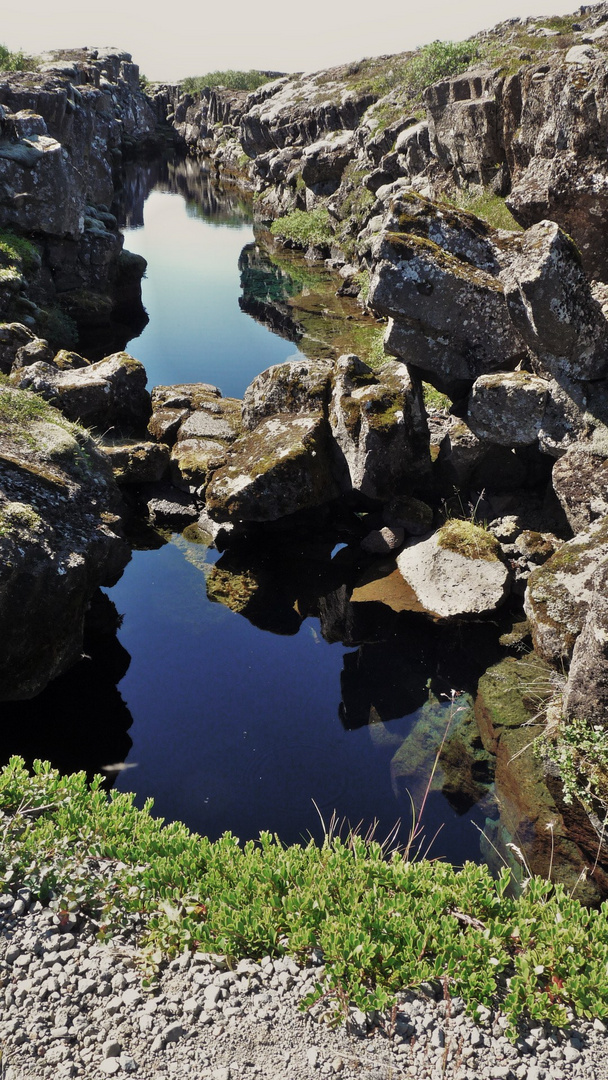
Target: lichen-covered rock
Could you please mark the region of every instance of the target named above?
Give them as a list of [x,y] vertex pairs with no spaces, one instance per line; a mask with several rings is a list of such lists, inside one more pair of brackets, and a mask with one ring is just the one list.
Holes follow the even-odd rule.
[[15,357],[19,349],[36,339],[36,335],[27,327],[20,323],[0,323],[0,373],[9,374],[11,370]]
[[226,463],[214,472],[206,490],[207,511],[218,520],[253,522],[273,521],[300,510],[320,506],[336,498],[340,491],[332,473],[328,422],[319,414],[293,416],[278,415],[265,420],[253,431],[244,435],[231,446]]
[[552,473],[552,482],[553,488],[563,508],[573,532],[578,533],[595,520],[608,514],[608,448],[600,449],[589,443],[580,442],[574,444],[554,465]]
[[526,354],[525,346],[509,316],[501,284],[497,276],[498,264],[493,248],[483,233],[475,233],[470,218],[462,224],[456,214],[452,220],[449,213],[432,215],[425,204],[422,213],[408,204],[404,209],[399,201],[392,208],[372,249],[374,268],[368,302],[376,312],[391,319],[385,340],[385,348],[409,363],[434,374],[452,397],[461,394],[479,375],[499,369],[513,368]]
[[46,363],[35,363],[15,373],[11,378],[13,384],[23,389],[31,389],[56,405],[67,419],[106,431],[112,428],[124,430],[145,428],[150,414],[150,396],[146,388],[146,373],[143,365],[125,352],[114,354],[84,368],[61,371]]
[[326,138],[310,144],[305,148],[302,156],[301,175],[307,187],[314,189],[317,194],[331,194],[338,186],[345,168],[349,161],[356,155],[356,143],[352,132],[335,132]]
[[470,70],[459,76],[439,82],[425,90],[424,97],[429,119],[429,139],[434,154],[446,171],[454,171],[460,182],[488,185],[495,178],[505,157],[501,117],[497,92],[501,86],[497,71],[482,68]]
[[187,438],[176,442],[171,451],[170,472],[171,481],[177,487],[190,492],[204,493],[205,486],[212,472],[225,463],[229,444],[225,440],[206,438]]
[[119,440],[111,442],[101,442],[98,447],[110,464],[116,481],[120,484],[136,484],[157,482],[163,478],[169,467],[170,448],[164,444],[148,441]]
[[346,490],[352,490],[374,499],[386,500],[407,494],[423,486],[430,473],[428,434],[419,380],[404,364],[392,361],[373,372],[353,354],[339,358],[335,369],[329,415],[332,435],[347,473],[342,482]]
[[414,593],[422,609],[438,618],[460,617],[494,611],[505,599],[509,591],[510,579],[509,570],[502,560],[499,544],[491,534],[467,521],[454,519],[448,522],[427,539],[409,541],[403,551],[397,557],[397,566],[401,575]]
[[506,447],[524,447],[536,442],[541,428],[549,386],[548,381],[524,372],[486,374],[478,378],[473,386],[469,400],[467,419],[470,428],[480,438]]
[[530,621],[535,649],[541,657],[555,664],[566,662],[570,659],[577,638],[584,626],[597,586],[598,575],[608,563],[608,518],[602,518],[589,526],[572,540],[566,543],[545,563],[530,575],[525,600],[525,610]]
[[114,584],[131,555],[127,544],[116,534],[118,494],[109,468],[88,434],[67,422],[62,415],[35,395],[0,386],[0,634],[3,644],[0,660],[0,699],[15,699],[33,696],[78,658],[82,647],[83,619],[90,599],[97,586]]
[[563,701],[564,714],[566,718],[578,718],[600,726],[604,729],[608,727],[608,562],[600,567],[593,581],[594,590],[582,629],[574,646],[570,668]]
[[258,375],[246,389],[243,401],[243,425],[248,430],[253,430],[266,417],[279,413],[296,415],[302,413],[326,411],[330,395],[330,384],[334,365],[331,361],[319,359],[311,360],[303,359],[272,366]]
[[501,275],[511,318],[526,342],[541,359],[544,366],[558,378],[565,376],[571,379],[592,380],[604,377],[608,370],[608,323],[598,302],[593,298],[588,280],[582,268],[580,255],[573,241],[553,221],[542,221],[528,230],[524,235],[520,252]]
[[36,338],[19,348],[16,353],[12,367],[13,372],[37,362],[54,364],[54,354],[45,340]]

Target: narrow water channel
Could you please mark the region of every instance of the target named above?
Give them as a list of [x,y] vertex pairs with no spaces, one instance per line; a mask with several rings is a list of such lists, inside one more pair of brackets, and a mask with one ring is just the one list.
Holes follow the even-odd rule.
[[[152,796],[157,814],[215,838],[228,829],[245,841],[269,829],[287,843],[320,836],[332,813],[365,831],[376,821],[381,839],[401,819],[400,841],[406,840],[412,821],[411,802],[420,807],[452,709],[448,744],[453,746],[434,777],[422,822],[432,855],[458,863],[479,856],[479,827],[494,813],[491,778],[474,759],[471,710],[467,694],[451,706],[448,692],[470,688],[494,649],[494,630],[469,628],[464,636],[376,604],[350,604],[348,558],[331,539],[259,553],[244,563],[179,535],[161,538],[148,550],[136,550],[119,583],[106,593],[120,615],[116,641],[111,606],[102,606],[83,660],[34,701],[14,706],[15,723],[0,752],[48,757],[61,767],[94,769],[123,761],[125,767],[114,773],[116,788],[135,792],[139,804]],[[297,346],[257,322],[240,308],[240,252],[254,241],[247,207],[197,180],[190,165],[190,178],[161,176],[155,186],[137,173],[130,178],[140,204],[125,209],[125,246],[149,260],[143,296],[150,323],[127,348],[146,365],[149,386],[190,381],[214,382],[225,395],[241,396],[254,374],[297,353]],[[237,601],[255,582],[254,603]]]

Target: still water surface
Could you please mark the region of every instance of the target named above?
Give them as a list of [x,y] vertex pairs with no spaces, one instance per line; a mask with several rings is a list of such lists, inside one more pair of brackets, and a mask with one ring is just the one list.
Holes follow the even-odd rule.
[[[443,689],[454,686],[462,665],[450,634],[390,614],[385,630],[373,619],[357,629],[331,549],[310,570],[294,550],[287,570],[274,580],[271,565],[254,622],[207,596],[207,581],[219,572],[218,553],[176,535],[153,550],[136,550],[119,583],[108,594],[122,618],[117,638],[100,635],[87,650],[92,654],[31,703],[15,707],[15,729],[3,751],[50,757],[61,767],[94,769],[124,759],[129,767],[117,774],[116,787],[135,792],[139,804],[152,795],[158,816],[178,820],[214,838],[229,829],[244,840],[267,828],[288,843],[323,834],[315,802],[327,823],[332,813],[366,829],[376,819],[382,838],[401,817],[403,840],[411,823],[410,794],[419,806],[450,707],[443,699],[429,708],[428,684],[444,667]],[[125,246],[149,260],[143,296],[150,323],[128,349],[147,366],[149,386],[189,381],[213,382],[227,395],[241,396],[254,374],[297,353],[294,344],[277,336],[239,309],[239,253],[254,237],[246,212],[228,213],[222,203],[182,196],[164,180],[146,199],[142,226],[125,229]],[[471,819],[482,825],[488,808],[469,797],[446,798],[440,774],[425,811],[424,826],[428,841],[440,830],[431,854],[458,862],[479,856],[479,835]],[[329,581],[308,607],[299,598],[319,576]],[[326,641],[313,609],[323,616]]]

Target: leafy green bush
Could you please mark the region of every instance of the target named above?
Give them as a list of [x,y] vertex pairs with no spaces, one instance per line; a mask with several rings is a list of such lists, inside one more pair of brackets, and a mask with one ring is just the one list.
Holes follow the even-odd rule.
[[323,951],[329,985],[317,986],[313,999],[332,991],[337,1002],[352,1001],[363,1009],[385,1009],[400,991],[427,979],[448,978],[451,991],[462,995],[471,1011],[500,1004],[514,1026],[520,1016],[564,1023],[568,1006],[586,1017],[608,1017],[608,906],[590,911],[549,882],[533,877],[519,896],[511,896],[512,880],[507,869],[494,881],[486,867],[467,863],[460,871],[445,863],[409,862],[396,853],[387,859],[381,845],[358,836],[326,838],[325,844],[285,847],[267,832],[242,846],[229,832],[214,843],[176,823],[167,825],[151,816],[151,801],[140,811],[133,804],[133,794],[104,793],[99,777],[88,787],[84,773],[65,777],[38,761],[30,776],[21,759],[13,758],[0,774],[0,889],[27,887],[60,910],[84,910],[99,921],[102,935],[110,935],[134,914],[145,919],[144,941],[154,962],[187,949],[222,952],[231,964],[239,957],[289,953],[305,961],[312,947]]
[[279,240],[288,241],[299,247],[306,248],[311,245],[321,245],[330,243],[333,237],[328,210],[322,207],[311,211],[296,210],[273,222],[270,229],[271,234]]
[[405,82],[412,91],[420,92],[425,88],[442,79],[457,75],[466,70],[479,55],[479,46],[473,41],[454,42],[450,41],[435,41],[423,47],[416,53],[407,66],[405,73]]
[[237,90],[252,91],[272,80],[277,76],[267,74],[261,71],[253,69],[247,71],[229,70],[223,71],[213,71],[204,75],[187,77],[182,83],[183,93],[193,93],[200,92],[206,88],[213,88],[222,87]]
[[38,66],[38,61],[33,57],[27,55],[20,51],[13,53],[5,45],[0,45],[0,71],[13,71],[32,70]]

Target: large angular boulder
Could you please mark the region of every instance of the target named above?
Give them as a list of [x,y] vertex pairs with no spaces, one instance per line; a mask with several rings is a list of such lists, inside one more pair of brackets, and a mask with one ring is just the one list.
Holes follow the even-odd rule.
[[451,519],[427,539],[410,541],[397,558],[397,566],[402,577],[413,591],[421,609],[438,618],[451,618],[475,615],[496,610],[506,597],[510,586],[510,572],[502,560],[500,546],[493,536],[485,530],[467,521]]
[[600,579],[608,562],[608,518],[604,517],[593,523],[572,540],[566,543],[542,566],[533,571],[529,579],[525,599],[525,610],[531,624],[534,647],[540,656],[554,664],[567,663],[572,655],[575,643],[583,628]]
[[473,386],[468,405],[468,425],[479,438],[507,447],[525,447],[536,442],[541,428],[549,386],[546,380],[522,371],[505,373],[495,373],[479,377]]
[[553,221],[541,221],[525,232],[520,252],[501,275],[511,318],[529,347],[540,357],[544,367],[558,379],[593,380],[605,377],[608,372],[608,323],[597,300],[593,298],[589,282],[582,267],[580,254],[571,238]]
[[346,488],[371,498],[387,501],[423,486],[430,473],[429,439],[419,381],[406,365],[392,360],[374,372],[353,355],[344,355],[336,363],[329,414],[331,432],[346,474],[342,482]]
[[552,471],[552,485],[574,533],[579,533],[595,520],[608,515],[608,447],[600,447],[588,442],[576,442],[555,464]]
[[[372,248],[374,270],[370,286],[369,303],[377,313],[391,319],[385,341],[385,348],[410,364],[431,373],[452,397],[461,395],[478,376],[498,369],[513,369],[526,354],[525,346],[508,313],[502,286],[496,274],[497,263],[492,261],[491,245],[483,238],[457,228],[429,229],[426,236],[413,231],[421,229],[420,215],[400,214],[395,221],[395,212],[391,212]],[[461,232],[460,249],[453,243],[453,234]]]
[[0,700],[31,697],[81,656],[84,616],[90,599],[97,586],[114,584],[131,555],[128,546],[117,534],[118,493],[108,466],[87,433],[66,421],[62,415],[35,395],[0,386],[0,635],[3,645],[0,660]]
[[225,464],[214,472],[206,490],[207,509],[211,517],[219,521],[269,522],[301,510],[320,506],[334,499],[340,492],[333,475],[327,421],[318,413],[298,416],[280,415],[264,420],[254,431],[244,435],[231,446]]
[[150,396],[146,388],[146,373],[142,363],[122,351],[84,368],[63,371],[43,362],[35,363],[16,372],[11,377],[12,384],[23,389],[31,389],[56,405],[67,419],[101,429],[102,433],[113,428],[124,430],[145,428],[151,411]]
[[266,417],[280,413],[295,415],[317,411],[325,413],[330,397],[331,381],[334,365],[332,361],[320,359],[299,359],[272,366],[256,376],[245,392],[243,402],[243,425],[246,430],[253,430]]

